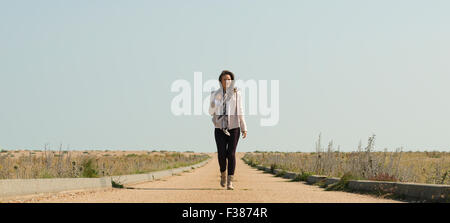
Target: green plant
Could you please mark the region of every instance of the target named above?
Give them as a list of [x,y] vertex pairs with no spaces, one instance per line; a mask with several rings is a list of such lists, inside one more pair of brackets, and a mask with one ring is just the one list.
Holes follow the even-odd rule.
[[312,173],[308,172],[306,172],[302,171],[301,173],[296,175],[296,177],[292,180],[295,181],[306,181],[309,176],[313,175]]
[[337,183],[333,184],[332,184],[327,188],[325,189],[328,191],[347,191],[348,189],[348,184],[350,180],[356,180],[359,178],[355,177],[349,173],[345,173],[340,179]]
[[46,171],[44,171],[40,174],[40,178],[54,178],[54,176],[50,173]]
[[445,181],[450,172],[450,171],[446,171],[443,175],[441,181],[437,183],[441,184],[445,184]]
[[97,170],[94,168],[93,163],[93,159],[91,158],[87,158],[89,159],[85,159],[82,164],[82,172],[81,176],[83,177],[92,178],[98,177],[98,175]]
[[258,164],[258,162],[251,159],[247,159],[243,158],[244,162],[253,167],[256,167]]

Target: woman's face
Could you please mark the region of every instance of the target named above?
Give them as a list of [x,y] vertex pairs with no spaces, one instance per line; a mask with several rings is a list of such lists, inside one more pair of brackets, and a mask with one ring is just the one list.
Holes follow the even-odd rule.
[[231,84],[231,75],[227,75],[229,74],[222,76],[222,78],[221,83],[223,88],[226,89],[227,89],[227,84],[226,84],[228,80]]

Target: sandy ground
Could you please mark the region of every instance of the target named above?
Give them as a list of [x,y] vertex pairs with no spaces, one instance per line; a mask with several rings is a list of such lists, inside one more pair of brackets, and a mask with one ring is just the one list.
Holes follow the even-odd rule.
[[335,191],[326,191],[316,186],[308,185],[303,182],[290,182],[290,180],[274,176],[263,172],[247,165],[240,159],[245,153],[237,153],[237,160],[235,176],[235,190],[227,190],[219,185],[220,175],[217,157],[217,153],[212,153],[213,158],[205,166],[186,172],[160,180],[132,185],[128,185],[134,189],[121,189],[111,188],[98,190],[71,192],[66,192],[17,200],[10,200],[10,202],[98,202],[126,202],[130,203],[134,202],[145,203],[171,203],[175,202],[186,203],[226,203],[235,202],[258,203],[270,202],[281,203],[320,203],[324,202],[335,203],[347,202],[356,203],[372,203],[399,202],[393,200],[378,198],[374,196]]

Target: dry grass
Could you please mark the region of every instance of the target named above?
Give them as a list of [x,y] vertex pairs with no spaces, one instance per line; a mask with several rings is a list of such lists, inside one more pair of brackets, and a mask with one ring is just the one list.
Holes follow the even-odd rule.
[[333,142],[331,141],[325,150],[321,144],[321,136],[316,143],[316,152],[312,153],[300,153],[262,152],[248,153],[244,156],[254,164],[260,164],[295,172],[341,177],[345,174],[350,175],[356,179],[366,179],[382,181],[393,181],[438,184],[450,184],[450,152],[403,152],[403,148],[399,148],[392,152],[385,151],[381,152],[374,151],[375,134],[369,138],[366,148],[362,148],[361,142],[355,152],[341,152],[333,148]]
[[203,161],[209,156],[204,154],[189,152],[149,151],[101,151],[97,150],[85,151],[53,151],[45,149],[43,151],[39,150],[34,150],[8,151],[4,150],[0,151],[0,179],[21,179],[44,178],[63,178],[86,177],[98,177],[142,173],[191,165]]

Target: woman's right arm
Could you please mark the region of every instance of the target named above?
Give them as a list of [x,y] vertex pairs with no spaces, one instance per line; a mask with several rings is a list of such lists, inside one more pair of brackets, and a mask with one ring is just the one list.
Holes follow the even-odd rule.
[[220,105],[220,101],[219,103],[216,99],[216,91],[212,91],[210,97],[210,102],[209,113],[212,117],[214,115],[217,109],[218,105]]

